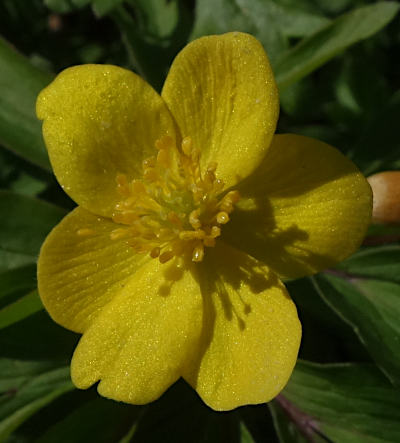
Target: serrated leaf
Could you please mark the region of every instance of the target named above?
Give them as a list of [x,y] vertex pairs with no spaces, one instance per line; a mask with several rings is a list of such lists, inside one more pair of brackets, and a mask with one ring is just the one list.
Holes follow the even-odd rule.
[[395,442],[400,441],[400,398],[399,391],[395,390],[375,366],[369,365],[339,364],[322,365],[299,361],[283,394],[293,405],[314,420],[318,431],[333,441],[343,443],[386,442]]
[[15,391],[10,391],[0,398],[0,440],[7,438],[15,429],[36,412],[61,395],[73,389],[73,386],[69,376],[69,368],[60,368],[37,376],[31,379],[19,389]]
[[0,270],[12,269],[36,262],[40,247],[46,236],[50,231],[61,219],[65,214],[65,210],[40,200],[16,194],[6,191],[0,191],[0,213],[4,214],[0,219]]
[[[321,274],[314,278],[317,290],[330,307],[334,310],[346,321],[350,324],[372,357],[395,384],[400,385],[400,284],[382,280],[366,278],[348,273],[341,274],[339,270],[337,275]],[[371,261],[371,256],[367,256],[366,260]],[[366,265],[366,273],[368,269]]]
[[399,4],[395,2],[385,1],[355,9],[341,16],[323,28],[312,35],[304,39],[294,47],[289,50],[278,59],[275,65],[275,70],[276,80],[280,89],[283,90],[287,87],[316,69],[350,46],[373,35],[387,25],[395,16],[400,8]]
[[41,125],[36,117],[35,110],[36,96],[52,79],[52,75],[35,67],[23,56],[17,52],[4,40],[0,38],[0,88],[1,92],[0,99],[0,141],[3,145],[29,161],[47,170],[51,170],[46,150],[42,138]]

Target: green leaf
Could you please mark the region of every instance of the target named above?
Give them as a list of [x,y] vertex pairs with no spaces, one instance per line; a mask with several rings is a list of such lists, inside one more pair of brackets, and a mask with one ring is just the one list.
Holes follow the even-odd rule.
[[137,407],[130,405],[119,403],[99,397],[98,397],[83,404],[57,422],[52,426],[39,438],[35,440],[35,443],[82,443],[91,442],[102,443],[117,442],[136,419],[143,407]]
[[113,11],[111,16],[122,33],[123,41],[127,49],[131,63],[134,69],[157,90],[161,90],[165,78],[173,59],[178,51],[186,44],[191,27],[188,11],[183,1],[173,0],[169,2],[163,0],[138,0],[133,2],[134,16],[123,6],[118,7]]
[[44,310],[42,310],[0,330],[0,347],[2,357],[16,359],[37,360],[35,359],[59,361],[64,364],[68,364],[78,340],[80,336],[61,327],[54,322]]
[[29,316],[43,309],[43,306],[36,290],[16,300],[15,302],[8,305],[0,310],[0,329],[4,328]]
[[6,41],[0,38],[0,88],[1,92],[0,99],[0,141],[3,145],[29,161],[47,170],[51,170],[46,150],[42,139],[41,124],[36,117],[35,110],[36,96],[52,79],[51,74],[42,71],[35,67],[23,56],[10,47]]
[[[288,416],[280,406],[275,401],[267,403],[274,421],[275,428],[279,438],[280,443],[307,443],[308,441],[305,437],[296,426],[294,422],[290,420]],[[320,441],[313,435],[314,442],[316,443]]]
[[34,377],[21,387],[15,391],[10,391],[0,398],[0,440],[4,441],[13,431],[36,412],[63,394],[73,389],[73,386],[70,380],[69,373],[69,368],[59,368]]
[[36,264],[30,264],[13,269],[0,272],[0,306],[2,306],[3,302],[8,299],[22,294],[26,294],[31,291],[36,287]]
[[[327,273],[316,276],[314,280],[317,289],[322,297],[332,309],[336,311],[341,317],[351,325],[372,357],[394,383],[400,384],[400,284],[391,281],[379,280],[379,274],[383,279],[386,274],[389,279],[394,273],[391,261],[392,253],[382,256],[373,253],[364,257],[366,263],[365,270],[361,270],[361,274],[370,274],[375,269],[377,276],[373,279],[347,272],[336,271],[336,276]],[[355,270],[362,268],[361,258],[355,260]],[[383,263],[387,258],[388,270],[386,271]],[[399,261],[395,266],[399,267]],[[395,280],[399,279],[397,274]]]
[[400,8],[399,4],[395,2],[385,1],[359,8],[343,15],[312,35],[306,38],[294,47],[289,50],[278,59],[275,65],[275,70],[276,80],[281,91],[290,85],[310,73],[350,46],[373,35],[387,25],[395,16]]
[[376,116],[365,128],[364,132],[350,152],[350,156],[357,164],[365,175],[370,175],[381,170],[400,169],[400,162],[398,150],[399,139],[398,124],[400,117],[400,89],[392,97],[388,103],[377,112]]
[[95,13],[98,17],[102,17],[107,14],[109,13],[116,7],[124,1],[122,0],[92,0],[92,3],[93,9]]
[[21,266],[36,262],[40,247],[46,236],[50,231],[61,219],[65,215],[65,211],[60,208],[39,200],[5,191],[0,191],[0,213],[5,215],[0,218],[0,270],[12,269]]
[[394,389],[377,368],[369,365],[341,364],[321,365],[298,361],[297,365],[287,386],[283,392],[283,396],[299,410],[313,419],[315,428],[334,442],[349,443],[395,442],[400,441],[400,392]]
[[400,245],[387,245],[382,247],[366,248],[362,249],[345,261],[339,264],[337,268],[342,270],[353,276],[360,277],[368,277],[374,279],[379,279],[392,282],[400,283]]
[[20,360],[16,359],[0,358],[0,393],[5,393],[8,391],[15,393],[18,389],[30,379],[56,368],[60,368],[60,363],[55,361],[47,360],[38,361],[36,360]]
[[291,5],[282,4],[272,0],[198,0],[196,4],[196,16],[191,40],[207,34],[217,34],[232,31],[241,31],[251,33],[262,42],[272,63],[288,48],[288,37],[301,37],[309,35],[329,22],[329,20],[321,16],[304,11]]

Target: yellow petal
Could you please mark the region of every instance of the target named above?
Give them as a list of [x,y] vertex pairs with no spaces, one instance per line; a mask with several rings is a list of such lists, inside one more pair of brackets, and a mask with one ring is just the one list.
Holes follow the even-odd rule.
[[202,153],[201,162],[203,168],[211,162],[218,162],[217,176],[230,186],[249,174],[259,164],[265,153],[275,130],[279,110],[278,93],[268,59],[260,43],[253,37],[247,34],[235,32],[222,35],[204,37],[194,41],[185,47],[178,55],[172,65],[163,89],[162,95],[177,122],[183,136],[190,136],[195,145]]
[[124,286],[137,269],[150,259],[143,254],[138,255],[122,240],[110,240],[110,234],[118,225],[106,219],[95,216],[82,208],[78,207],[64,218],[53,230],[48,236],[41,249],[38,264],[38,284],[40,296],[45,307],[55,321],[67,328],[79,332],[83,332],[104,307]]
[[155,400],[173,383],[180,377],[187,362],[192,360],[197,349],[202,323],[202,303],[199,286],[190,269],[177,267],[174,263],[162,264],[157,260],[152,260],[138,271],[121,292],[102,312],[84,334],[75,352],[71,367],[72,380],[77,387],[85,389],[101,379],[98,389],[100,394],[109,398],[134,404],[143,404]]
[[174,137],[174,123],[162,99],[151,87],[135,74],[119,67],[107,65],[85,65],[70,68],[64,71],[39,95],[37,103],[37,116],[44,121],[43,132],[45,141],[56,177],[64,189],[79,205],[100,215],[110,215],[112,209],[120,197],[117,193],[115,180],[117,173],[126,173],[131,179],[141,174],[141,161],[154,153],[154,144],[157,139],[166,134]]
[[283,389],[294,367],[300,343],[301,327],[295,307],[282,283],[278,279],[268,268],[245,254],[219,243],[217,247],[207,252],[200,279],[205,308],[202,347],[191,367],[184,375],[206,403],[215,410],[229,410],[245,404],[256,404],[269,401]]
[[232,216],[232,220],[224,229],[225,239],[239,248],[264,262],[283,278],[294,278],[314,273],[333,265],[357,250],[364,237],[371,218],[372,201],[370,188],[366,180],[353,163],[337,150],[322,142],[308,137],[287,134],[275,136],[267,156],[256,172],[245,182],[240,190],[242,198]]

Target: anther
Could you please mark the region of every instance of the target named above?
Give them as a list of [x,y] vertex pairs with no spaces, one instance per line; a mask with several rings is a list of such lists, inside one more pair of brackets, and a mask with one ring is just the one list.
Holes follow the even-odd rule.
[[213,226],[211,229],[211,237],[214,238],[215,238],[221,235],[221,229],[217,226]]
[[200,211],[199,209],[195,209],[197,210],[193,210],[189,215],[189,222],[194,229],[198,229],[201,227],[201,223],[199,219]]
[[191,155],[193,145],[191,137],[184,137],[181,143],[181,147],[184,154],[188,157]]
[[159,260],[161,264],[163,264],[167,262],[173,258],[174,257],[174,253],[171,251],[167,251],[159,255]]
[[154,247],[150,252],[150,256],[151,258],[155,258],[159,257],[160,253],[160,248],[158,247]]
[[229,222],[229,216],[226,212],[222,211],[218,213],[216,219],[219,224],[227,224],[225,223]]
[[195,262],[200,262],[203,260],[204,256],[204,248],[203,244],[199,242],[195,247],[193,250],[192,257],[192,261]]
[[164,150],[172,147],[174,142],[171,136],[166,135],[155,141],[155,147],[159,150]]

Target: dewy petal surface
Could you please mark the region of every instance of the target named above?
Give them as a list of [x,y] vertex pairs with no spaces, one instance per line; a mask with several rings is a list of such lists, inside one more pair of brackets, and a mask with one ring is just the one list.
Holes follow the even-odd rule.
[[[42,246],[38,263],[38,284],[40,296],[45,307],[55,321],[67,328],[77,332],[83,332],[106,304],[112,300],[122,289],[126,283],[137,270],[150,258],[142,254],[137,254],[122,240],[111,240],[110,235],[117,225],[109,220],[94,215],[79,207],[65,217],[51,232]],[[78,235],[79,230],[87,230],[88,235]]]
[[205,403],[216,410],[229,410],[245,404],[256,404],[266,402],[276,396],[285,385],[295,364],[301,337],[301,326],[297,316],[297,311],[284,286],[273,272],[264,265],[245,254],[220,243],[216,247],[207,252],[200,275],[201,287],[204,303],[204,316],[202,345],[191,365],[184,374],[185,379],[195,388]]
[[232,216],[232,220],[224,229],[225,240],[264,262],[283,278],[294,278],[314,273],[331,266],[347,257],[359,247],[370,221],[372,205],[372,197],[369,185],[355,165],[336,149],[320,141],[307,137],[288,134],[275,136],[267,155],[257,171],[243,183],[239,189],[242,198]]
[[190,136],[196,148],[201,149],[201,162],[203,169],[211,162],[218,162],[217,175],[229,187],[249,174],[259,163],[267,150],[275,129],[279,111],[278,94],[272,71],[264,50],[259,42],[250,35],[236,32],[217,36],[207,36],[194,41],[186,46],[178,55],[172,65],[163,89],[162,95],[179,126],[182,136]]
[[37,116],[43,120],[43,134],[55,175],[65,191],[79,204],[85,208],[100,215],[110,215],[114,205],[119,198],[117,193],[115,180],[117,173],[123,173],[132,179],[142,174],[141,164],[143,159],[155,153],[154,143],[157,139],[167,134],[174,138],[175,134],[173,120],[162,99],[149,85],[134,73],[119,67],[107,65],[83,65],[67,69],[58,75],[54,81],[40,93],[37,103]]
[[198,342],[201,331],[203,305],[198,284],[191,270],[192,265],[177,267],[174,262],[162,265],[158,260],[152,260],[138,271],[115,299],[105,307],[99,316],[84,334],[76,350],[72,361],[71,372],[73,382],[80,388],[87,388],[100,379],[99,394],[113,399],[135,404],[143,404],[155,400],[173,383],[180,377],[185,366],[193,359],[198,348]]

